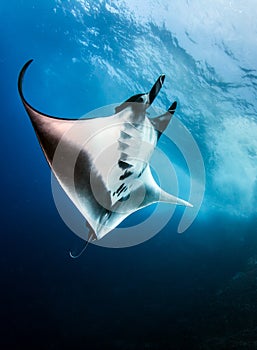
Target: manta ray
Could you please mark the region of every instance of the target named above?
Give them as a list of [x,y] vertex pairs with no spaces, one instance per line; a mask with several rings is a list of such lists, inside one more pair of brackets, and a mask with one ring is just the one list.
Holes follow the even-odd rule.
[[178,103],[174,101],[165,113],[154,118],[148,117],[147,110],[151,105],[158,94],[164,82],[165,76],[160,75],[149,92],[134,95],[116,107],[113,115],[86,119],[69,119],[59,118],[40,112],[29,104],[24,96],[22,86],[24,74],[33,60],[29,60],[21,69],[18,80],[18,91],[23,104],[29,116],[46,159],[58,182],[71,200],[84,217],[90,230],[88,240],[99,240],[115,228],[128,216],[136,211],[159,201],[177,205],[192,206],[189,202],[172,195],[161,189],[153,178],[150,167],[150,160],[153,152],[163,132],[169,123]]

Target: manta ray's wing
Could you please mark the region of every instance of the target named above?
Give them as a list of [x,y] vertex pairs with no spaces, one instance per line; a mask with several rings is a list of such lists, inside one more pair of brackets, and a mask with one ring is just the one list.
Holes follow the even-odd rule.
[[97,153],[101,147],[101,143],[97,147],[97,142],[84,147],[85,141],[89,139],[92,134],[97,134],[97,131],[104,127],[109,118],[100,118],[85,120],[56,118],[56,117],[48,115],[37,110],[28,103],[23,94],[22,85],[24,75],[32,60],[30,60],[24,66],[19,74],[18,83],[18,88],[21,99],[26,110],[29,116],[46,159],[52,171],[60,184],[70,198],[95,231],[97,223],[104,211],[102,203],[95,199],[90,182],[91,174],[94,179],[94,184],[103,195],[103,203],[108,202],[108,193],[105,182],[101,175],[94,166],[92,156],[92,154]]
[[26,110],[29,116],[37,136],[42,149],[49,164],[51,166],[53,159],[54,153],[58,144],[64,133],[70,129],[74,123],[74,120],[62,119],[56,118],[47,114],[40,112],[31,106],[26,100],[23,93],[22,84],[24,75],[28,67],[32,62],[34,60],[29,60],[23,67],[19,75],[18,82],[18,89],[21,99]]
[[132,186],[129,192],[129,197],[122,200],[118,201],[112,206],[112,210],[104,217],[102,219],[97,228],[97,235],[98,239],[103,237],[126,218],[126,217],[135,212],[154,203],[163,202],[175,205],[179,205],[191,207],[193,206],[190,203],[184,200],[170,194],[164,191],[158,186],[153,177],[149,165],[147,165],[141,175],[137,184]]
[[145,197],[140,206],[140,208],[142,208],[156,202],[162,202],[179,205],[185,206],[192,207],[192,204],[182,199],[168,193],[161,189],[155,181],[152,175],[149,164],[142,175],[142,179],[145,185],[146,190],[146,194]]

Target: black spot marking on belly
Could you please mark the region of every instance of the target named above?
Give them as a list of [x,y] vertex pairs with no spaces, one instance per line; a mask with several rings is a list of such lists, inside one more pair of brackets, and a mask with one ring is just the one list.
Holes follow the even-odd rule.
[[123,180],[132,175],[134,173],[131,171],[126,170],[123,175],[121,175],[119,179],[122,180]]
[[127,190],[127,187],[123,182],[115,192],[113,192],[113,196],[116,194],[119,196],[121,193]]
[[127,163],[128,162],[125,162],[121,160],[119,160],[118,163],[119,167],[123,170],[127,169],[132,167],[132,165]]

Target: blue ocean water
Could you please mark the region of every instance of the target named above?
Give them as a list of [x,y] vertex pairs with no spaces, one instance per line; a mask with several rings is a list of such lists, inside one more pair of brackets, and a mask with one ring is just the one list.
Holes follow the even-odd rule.
[[[0,5],[1,79],[2,180],[1,233],[1,314],[0,341],[3,348],[19,349],[23,348],[54,349],[66,348],[159,349],[255,349],[257,340],[257,268],[256,210],[257,198],[257,86],[256,62],[257,40],[256,7],[253,0],[207,3],[203,1],[107,1],[13,0]],[[60,117],[78,117],[98,107],[122,101],[135,93],[148,90],[160,73],[166,73],[166,81],[156,105],[166,109],[174,99],[178,101],[177,116],[192,133],[202,153],[206,172],[206,192],[200,212],[192,226],[180,236],[176,231],[181,214],[179,209],[165,228],[149,241],[135,247],[123,249],[107,249],[91,245],[80,259],[74,261],[68,256],[69,249],[79,250],[83,244],[63,223],[55,207],[50,186],[50,172],[18,94],[17,77],[22,66],[30,57],[35,60],[24,80],[24,92],[31,104],[43,112]]]

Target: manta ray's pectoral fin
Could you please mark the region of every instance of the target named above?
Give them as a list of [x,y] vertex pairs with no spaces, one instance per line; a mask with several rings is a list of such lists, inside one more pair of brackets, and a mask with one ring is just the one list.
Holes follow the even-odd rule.
[[147,190],[145,204],[144,202],[143,206],[158,202],[162,202],[171,204],[184,206],[188,207],[192,207],[194,206],[190,203],[182,199],[172,195],[168,193],[163,190],[155,183],[154,187],[149,187]]
[[157,132],[157,134],[158,140],[162,134],[167,127],[172,117],[175,112],[177,106],[177,102],[175,100],[169,108],[167,112],[160,116],[153,118],[149,118],[150,121]]
[[140,206],[140,208],[142,208],[151,204],[158,202],[163,202],[172,204],[185,206],[189,207],[193,207],[194,206],[190,203],[182,199],[172,195],[161,189],[155,181],[152,175],[149,164],[144,171],[142,175],[142,180],[144,181],[145,191],[145,196]]
[[190,203],[182,199],[172,195],[160,189],[160,193],[159,200],[161,202],[171,203],[172,204],[185,206],[189,207],[193,207],[194,206]]
[[31,59],[24,65],[20,72],[18,79],[18,89],[20,97],[25,108],[29,116],[33,126],[42,149],[49,164],[51,166],[54,154],[58,144],[64,133],[74,124],[74,120],[70,119],[57,118],[53,116],[48,115],[39,111],[30,105],[25,98],[23,92],[23,87],[22,85],[24,76],[28,67],[29,67],[33,60]]

